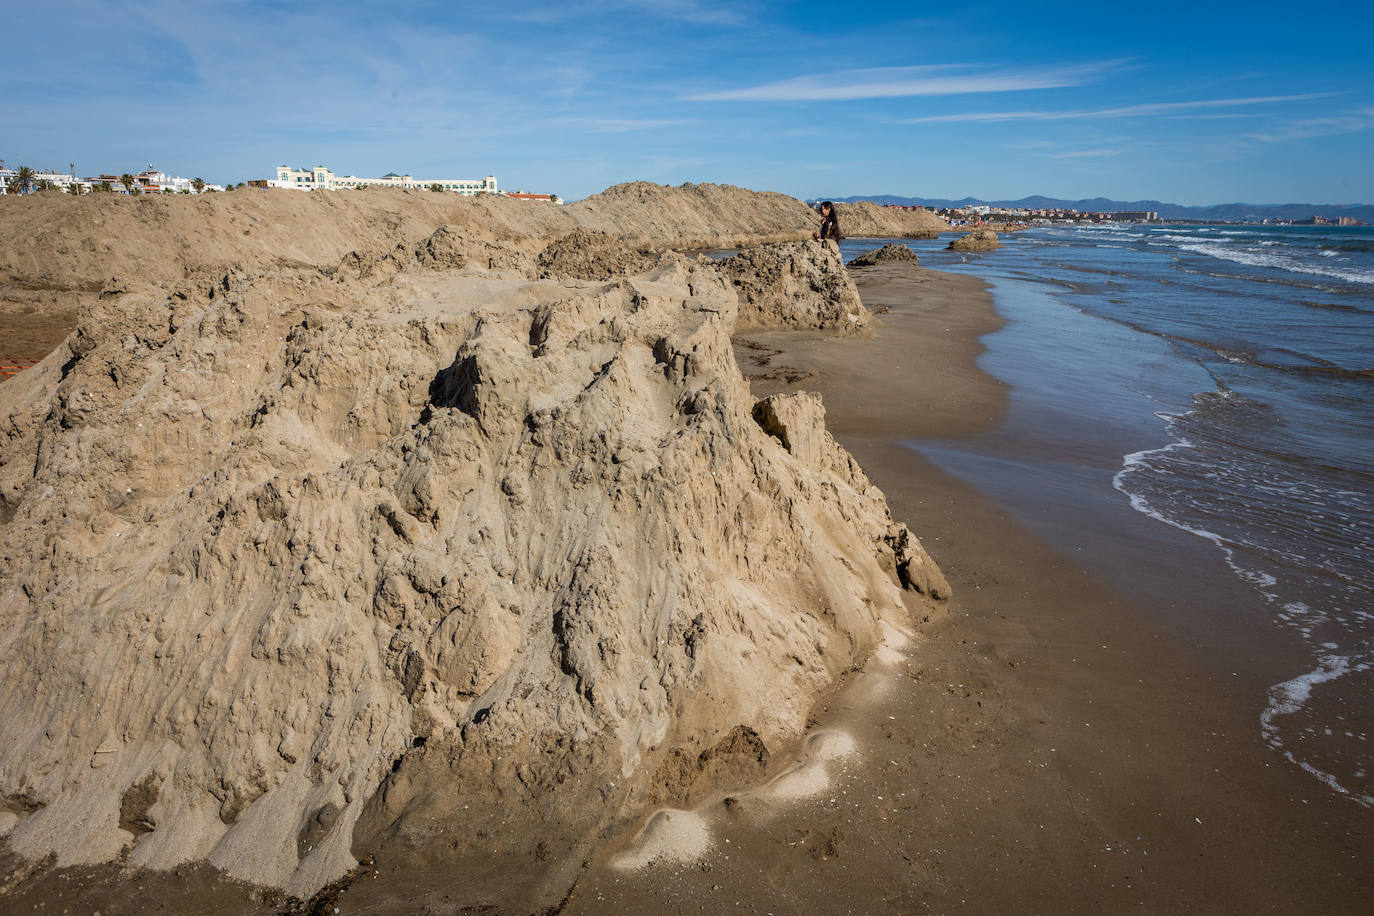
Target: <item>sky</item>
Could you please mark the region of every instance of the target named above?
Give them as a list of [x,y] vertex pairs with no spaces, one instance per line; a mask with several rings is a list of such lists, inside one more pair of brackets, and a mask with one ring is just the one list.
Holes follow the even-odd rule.
[[1103,197],[1200,205],[1228,202],[1374,203],[1374,5],[1365,3],[1053,2],[870,3],[665,0],[539,3],[96,0],[0,1],[5,37],[0,58],[0,157],[7,165],[118,174],[147,167],[221,183],[273,177],[281,164],[366,176],[395,172],[427,179],[497,177],[502,189],[554,193],[573,201],[623,181],[726,183],[807,198],[884,194],[938,198]]

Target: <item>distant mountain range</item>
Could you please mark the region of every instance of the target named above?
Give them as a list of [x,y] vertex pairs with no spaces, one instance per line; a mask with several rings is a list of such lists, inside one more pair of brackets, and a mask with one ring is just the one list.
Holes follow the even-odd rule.
[[1071,209],[1090,212],[1137,211],[1157,211],[1161,219],[1212,220],[1230,222],[1268,218],[1284,220],[1308,219],[1315,215],[1331,218],[1349,216],[1366,223],[1374,223],[1374,205],[1296,204],[1259,205],[1243,203],[1222,204],[1202,207],[1186,206],[1153,200],[1121,201],[1102,198],[1075,200],[1055,199],[1037,195],[1015,200],[988,201],[969,197],[957,200],[903,197],[883,194],[832,199],[847,203],[868,200],[876,203],[926,207],[934,209],[984,205],[1024,209]]

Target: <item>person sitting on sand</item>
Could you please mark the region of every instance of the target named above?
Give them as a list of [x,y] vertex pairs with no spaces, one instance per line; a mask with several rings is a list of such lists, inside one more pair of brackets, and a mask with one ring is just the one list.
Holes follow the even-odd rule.
[[825,201],[820,206],[820,212],[822,216],[822,222],[818,228],[813,234],[813,238],[819,240],[832,239],[838,244],[843,237],[838,225],[837,215],[833,202]]

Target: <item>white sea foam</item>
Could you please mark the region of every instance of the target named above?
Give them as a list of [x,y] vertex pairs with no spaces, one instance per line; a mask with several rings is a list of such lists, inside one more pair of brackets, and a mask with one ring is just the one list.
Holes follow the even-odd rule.
[[1374,284],[1374,270],[1332,268],[1304,264],[1292,257],[1262,252],[1251,249],[1224,246],[1212,241],[1200,242],[1195,241],[1188,244],[1180,244],[1179,249],[1246,265],[1334,278],[1357,284]]
[[1275,721],[1279,717],[1294,714],[1301,710],[1310,699],[1314,687],[1334,680],[1352,671],[1365,671],[1370,667],[1368,663],[1352,664],[1348,657],[1337,655],[1325,655],[1318,659],[1318,668],[1270,688],[1268,706],[1261,716],[1261,731],[1267,743],[1286,758],[1337,792],[1366,807],[1374,806],[1374,796],[1353,792],[1341,784],[1334,775],[1321,770],[1307,761],[1299,760],[1293,752],[1285,747],[1281,733]]
[[[1311,644],[1317,628],[1329,622],[1329,615],[1302,602],[1289,602],[1279,605],[1278,580],[1273,574],[1241,563],[1236,548],[1218,533],[1181,521],[1152,504],[1145,494],[1128,490],[1127,481],[1131,474],[1153,470],[1157,459],[1175,452],[1197,448],[1194,443],[1176,434],[1172,424],[1177,417],[1164,413],[1158,413],[1177,440],[1162,447],[1135,452],[1124,456],[1121,468],[1113,479],[1113,487],[1127,497],[1133,509],[1167,525],[1209,541],[1222,551],[1226,564],[1239,578],[1253,586],[1268,603],[1278,606],[1275,616]],[[1367,807],[1374,806],[1374,797],[1345,787],[1334,775],[1297,756],[1284,742],[1278,719],[1299,712],[1311,698],[1313,688],[1353,672],[1368,671],[1372,665],[1367,661],[1354,662],[1351,656],[1334,654],[1338,644],[1325,641],[1319,645],[1326,653],[1319,656],[1317,669],[1270,688],[1267,706],[1260,719],[1262,736],[1271,747],[1285,758],[1335,791]]]

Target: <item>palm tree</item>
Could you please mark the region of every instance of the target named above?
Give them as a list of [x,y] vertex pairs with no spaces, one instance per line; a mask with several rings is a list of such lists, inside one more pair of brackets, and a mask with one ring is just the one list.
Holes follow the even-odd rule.
[[428,190],[432,192],[441,192],[444,190],[443,186],[439,183],[435,182],[428,185]]
[[192,180],[192,186],[197,194],[204,191],[206,184],[202,178],[197,177]]
[[32,168],[25,166],[20,166],[16,172],[14,183],[18,188],[18,193],[23,194],[29,193],[33,188],[35,182],[36,174]]
[[126,188],[126,193],[133,194],[133,187],[135,183],[135,177],[129,173],[125,173],[120,176],[119,182]]

